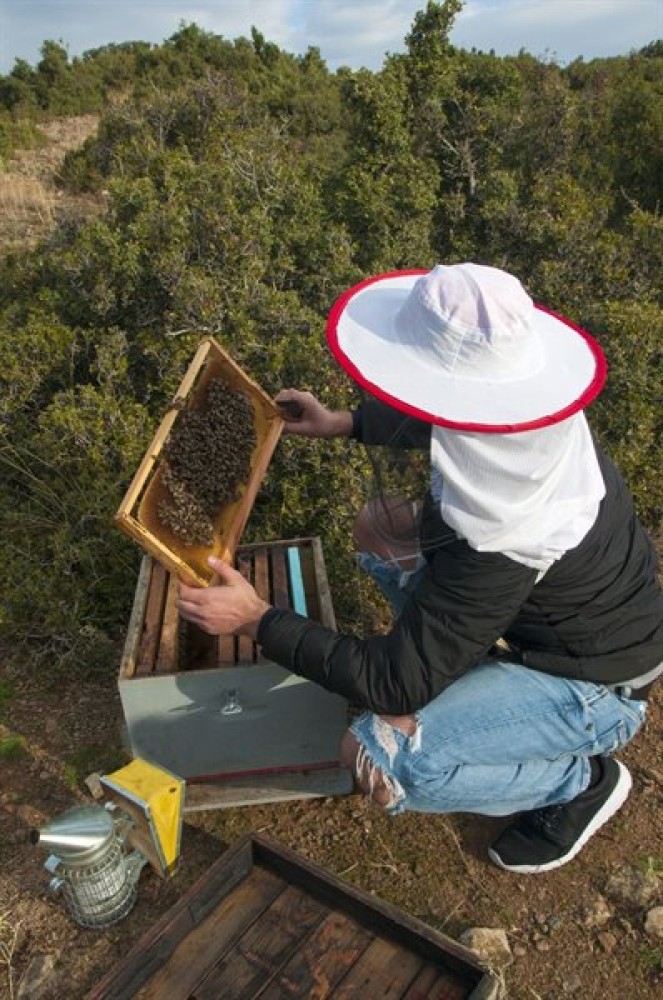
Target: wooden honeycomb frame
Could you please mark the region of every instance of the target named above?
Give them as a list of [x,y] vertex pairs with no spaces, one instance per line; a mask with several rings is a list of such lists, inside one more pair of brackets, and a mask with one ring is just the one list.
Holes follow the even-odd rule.
[[[243,530],[283,428],[284,421],[277,407],[256,382],[249,378],[213,338],[206,338],[200,345],[115,515],[115,521],[119,528],[136,541],[169,571],[193,584],[209,586],[216,577],[206,561],[211,554],[231,564]],[[232,388],[243,392],[253,404],[256,442],[252,456],[250,474],[237,500],[222,507],[217,515],[214,527],[214,543],[210,548],[199,544],[187,545],[162,523],[157,513],[159,503],[166,495],[161,457],[168,438],[181,412],[188,407],[198,405],[205,396],[209,383],[219,377]]]

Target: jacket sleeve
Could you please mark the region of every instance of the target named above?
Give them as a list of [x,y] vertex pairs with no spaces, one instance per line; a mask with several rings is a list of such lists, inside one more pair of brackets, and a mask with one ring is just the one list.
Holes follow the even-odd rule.
[[421,580],[389,634],[364,639],[340,634],[289,611],[272,609],[262,619],[257,638],[268,658],[369,710],[386,714],[406,714],[421,708],[448,687],[455,679],[483,659],[494,642],[507,630],[535,583],[536,572],[497,553],[477,553],[460,539],[438,551],[432,563],[426,567]]
[[407,415],[376,399],[371,398],[364,401],[360,407],[353,415],[353,437],[367,445],[387,445],[400,449],[426,449],[430,448],[431,424]]

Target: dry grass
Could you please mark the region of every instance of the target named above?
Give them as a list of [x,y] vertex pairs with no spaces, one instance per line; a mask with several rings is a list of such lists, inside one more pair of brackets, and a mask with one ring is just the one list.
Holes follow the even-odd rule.
[[55,195],[53,191],[48,189],[40,181],[14,173],[0,174],[0,211],[7,222],[11,222],[15,227],[36,222],[43,225],[52,222],[54,213]]
[[13,1000],[15,993],[15,978],[13,968],[13,959],[19,935],[20,923],[14,919],[11,911],[0,912],[0,969],[4,969],[5,977],[9,1000]]
[[75,148],[96,130],[98,120],[94,115],[60,119],[40,126],[45,142],[37,148],[17,151],[4,170],[0,171],[0,251],[33,244],[48,235],[55,223],[58,211],[69,208],[85,215],[101,209],[102,205],[89,196],[75,197],[64,195],[54,186],[53,177],[68,150]]

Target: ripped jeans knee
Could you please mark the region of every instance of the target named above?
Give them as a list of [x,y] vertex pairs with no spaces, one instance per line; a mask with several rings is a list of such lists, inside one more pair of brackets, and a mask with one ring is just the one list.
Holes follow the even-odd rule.
[[416,752],[420,746],[420,724],[416,715],[401,717],[386,717],[365,713],[354,721],[350,731],[356,742],[356,751],[353,764],[356,779],[362,791],[388,813],[396,815],[405,809],[406,792],[397,775],[397,759],[400,755]]
[[434,813],[464,812],[503,816],[570,801],[586,789],[590,775],[589,757],[617,753],[637,732],[645,719],[646,703],[628,699],[599,684],[545,674],[508,661],[489,660],[468,671],[412,716],[380,716],[368,712],[355,719],[350,730],[354,742],[348,759],[365,791],[391,814],[407,811]]

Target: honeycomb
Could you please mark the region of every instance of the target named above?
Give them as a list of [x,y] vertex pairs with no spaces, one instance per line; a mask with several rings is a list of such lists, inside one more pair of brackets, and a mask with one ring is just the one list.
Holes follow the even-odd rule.
[[250,475],[252,454],[256,444],[256,436],[253,405],[247,395],[217,378],[211,380],[201,406],[183,410],[173,427],[164,449],[165,468],[163,474],[166,496],[160,501],[157,512],[160,520],[186,545],[213,545],[214,525],[220,511],[224,506],[237,500]]

